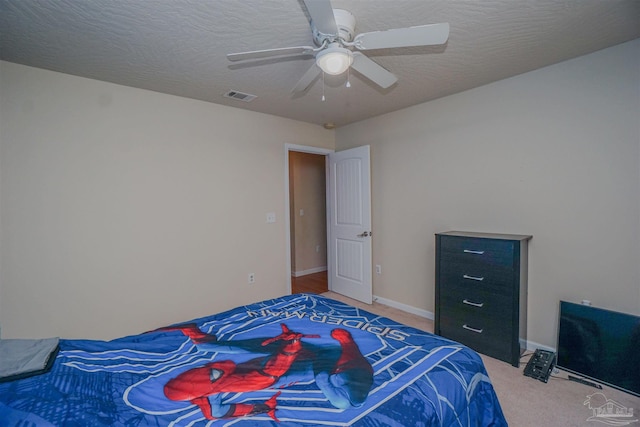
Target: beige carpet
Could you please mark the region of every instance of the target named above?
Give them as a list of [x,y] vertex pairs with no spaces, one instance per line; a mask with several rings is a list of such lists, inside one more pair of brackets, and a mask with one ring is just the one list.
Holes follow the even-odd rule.
[[[633,420],[640,419],[640,398],[639,398],[604,385],[602,390],[567,380],[567,372],[558,371],[545,383],[523,375],[523,369],[528,358],[525,356],[519,369],[505,362],[481,355],[493,384],[509,425],[513,427],[560,427],[607,426],[603,422],[594,420],[588,421],[589,417],[594,415],[593,411],[584,403],[591,394],[601,392],[606,398],[634,412]],[[374,305],[367,305],[332,292],[322,294],[330,298],[344,302],[422,330],[433,332],[433,321],[374,302]],[[640,427],[640,420],[628,425],[632,427]],[[593,399],[602,398],[602,396],[597,396]]]

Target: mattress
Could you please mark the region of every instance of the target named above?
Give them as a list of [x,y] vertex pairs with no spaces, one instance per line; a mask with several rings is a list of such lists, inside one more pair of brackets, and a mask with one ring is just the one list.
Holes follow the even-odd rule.
[[507,426],[501,408],[482,361],[478,354],[463,345],[352,306],[318,295],[296,294],[250,304],[208,316],[109,341],[60,339],[58,353],[50,370],[43,374],[0,384],[0,420],[7,426],[363,426]]

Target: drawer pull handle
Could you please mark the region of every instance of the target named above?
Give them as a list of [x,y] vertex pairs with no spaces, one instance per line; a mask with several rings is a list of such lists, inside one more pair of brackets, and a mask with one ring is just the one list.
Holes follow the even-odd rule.
[[465,253],[481,255],[485,253],[485,251],[481,251],[473,250],[464,249],[463,252]]
[[481,334],[483,331],[483,329],[478,329],[468,326],[467,324],[463,324],[462,327],[467,330],[477,333]]
[[465,304],[480,308],[483,307],[484,303],[478,303],[464,299],[463,302]]
[[467,279],[478,281],[483,281],[484,279],[484,277],[480,277],[467,275],[466,274],[462,276],[464,277],[462,278]]

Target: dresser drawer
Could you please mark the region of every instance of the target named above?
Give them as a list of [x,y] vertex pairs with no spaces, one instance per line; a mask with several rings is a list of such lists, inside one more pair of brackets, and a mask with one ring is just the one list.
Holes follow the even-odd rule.
[[453,286],[483,289],[495,293],[506,295],[511,295],[513,291],[513,287],[516,273],[513,269],[502,267],[489,267],[485,265],[479,265],[471,263],[449,262],[442,259],[439,267],[441,286],[444,287]]
[[492,357],[499,359],[504,360],[506,355],[511,353],[511,329],[506,325],[497,325],[492,322],[483,323],[482,320],[461,319],[449,316],[443,315],[440,320],[440,335],[458,342],[460,342],[477,351]]
[[514,308],[511,296],[495,294],[478,289],[453,286],[454,287],[443,287],[440,291],[440,309],[443,316],[452,316],[466,321],[468,319],[478,319],[483,322],[495,322],[499,324],[510,325],[513,321],[512,317]]
[[454,236],[443,236],[441,239],[440,256],[443,261],[479,265],[485,265],[489,267],[512,267],[515,261],[514,250],[515,246],[515,242],[506,240],[473,238]]

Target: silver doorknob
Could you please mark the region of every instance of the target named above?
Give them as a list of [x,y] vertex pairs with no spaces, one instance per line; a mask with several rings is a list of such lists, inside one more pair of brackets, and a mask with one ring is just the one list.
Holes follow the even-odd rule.
[[372,232],[364,231],[364,232],[356,236],[359,237],[367,237],[372,235]]

